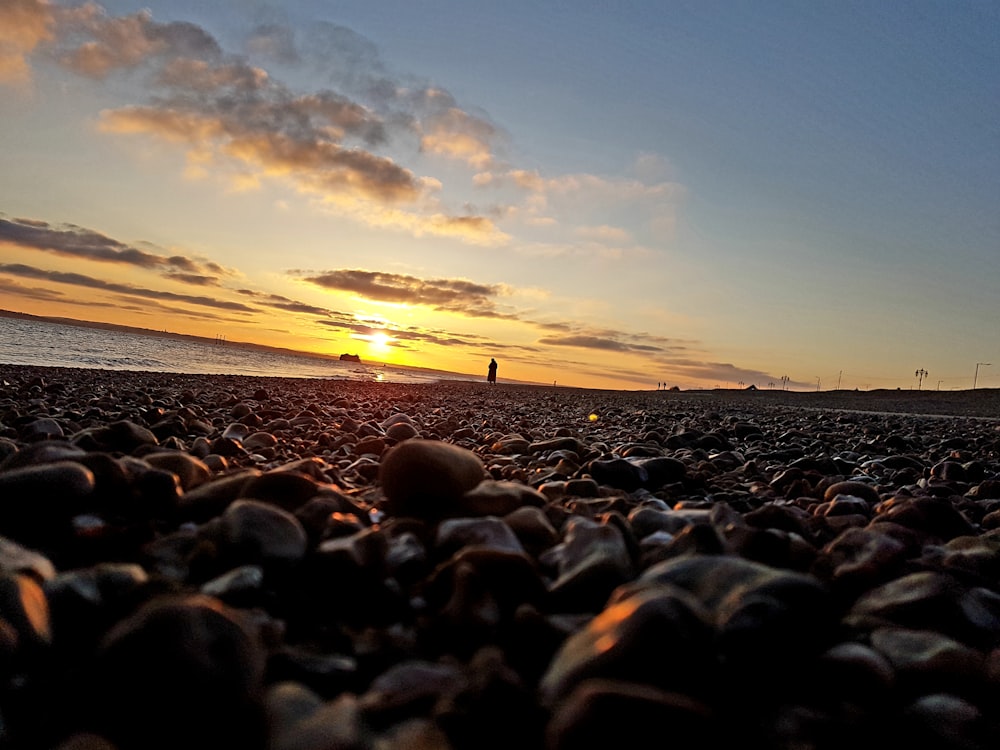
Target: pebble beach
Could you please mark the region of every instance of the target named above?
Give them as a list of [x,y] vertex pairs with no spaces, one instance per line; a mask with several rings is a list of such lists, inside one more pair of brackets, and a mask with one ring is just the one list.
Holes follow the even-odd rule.
[[138,372],[0,365],[0,749],[121,750],[236,748],[243,750],[562,750],[659,747],[785,750],[906,747],[933,750],[1000,748],[1000,391],[612,391],[452,381],[420,384]]

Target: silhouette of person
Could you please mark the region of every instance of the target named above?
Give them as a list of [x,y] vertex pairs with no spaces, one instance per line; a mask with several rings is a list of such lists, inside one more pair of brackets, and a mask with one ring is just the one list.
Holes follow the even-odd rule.
[[491,358],[488,370],[488,382],[495,385],[496,383],[496,376],[498,365],[495,359]]

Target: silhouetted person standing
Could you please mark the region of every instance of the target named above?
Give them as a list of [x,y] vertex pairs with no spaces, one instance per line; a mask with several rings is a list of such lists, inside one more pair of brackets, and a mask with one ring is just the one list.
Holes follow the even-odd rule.
[[498,365],[495,359],[491,358],[488,370],[488,382],[495,385],[496,383],[496,377]]

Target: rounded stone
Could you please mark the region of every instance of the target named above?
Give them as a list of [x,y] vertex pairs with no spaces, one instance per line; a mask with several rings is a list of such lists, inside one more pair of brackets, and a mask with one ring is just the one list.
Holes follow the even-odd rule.
[[69,460],[24,467],[0,473],[0,534],[30,547],[45,546],[65,531],[65,525],[74,514],[84,511],[93,498],[95,483],[94,473],[81,464]]
[[233,612],[211,597],[195,595],[178,599],[167,598],[151,602],[111,630],[98,651],[90,685],[82,686],[81,695],[88,696],[88,713],[96,729],[122,748],[179,748],[241,747],[247,750],[263,750],[266,745],[262,684],[265,657],[261,646]]
[[307,547],[307,536],[299,520],[289,512],[266,502],[244,499],[240,499],[229,505],[220,517],[222,551],[240,564],[260,564],[264,566],[291,567],[304,557]]
[[473,452],[455,445],[441,441],[414,438],[398,444],[388,451],[380,464],[378,478],[385,495],[384,510],[391,514],[431,518],[447,514],[459,504],[463,495],[477,486],[486,476],[485,468],[480,458]]
[[824,492],[824,501],[829,502],[833,501],[838,495],[852,496],[865,500],[873,505],[879,504],[881,499],[876,489],[871,485],[863,482],[846,480],[845,481],[835,482],[827,486]]
[[552,660],[540,683],[541,696],[544,703],[554,706],[563,701],[578,684],[589,679],[622,680],[692,695],[706,695],[718,677],[712,645],[714,636],[709,614],[696,600],[685,592],[672,587],[654,587],[635,593],[609,605],[586,625],[566,639]]
[[398,442],[401,442],[418,436],[419,432],[416,426],[408,422],[396,422],[386,428],[386,436]]
[[522,507],[542,507],[547,500],[541,492],[527,485],[508,481],[492,481],[488,480],[481,483],[464,495],[461,502],[463,514],[471,516],[482,516],[491,515],[502,516],[513,512]]
[[676,750],[699,750],[703,748],[732,746],[733,737],[724,737],[725,723],[715,718],[706,704],[679,693],[664,691],[635,683],[610,680],[587,680],[580,685],[554,714],[546,729],[546,747],[552,750],[583,750],[599,747],[658,747],[658,738],[670,737],[663,746]]
[[181,451],[164,452],[151,453],[145,456],[143,460],[154,468],[169,471],[176,475],[182,488],[186,491],[205,483],[211,478],[211,470],[202,460]]

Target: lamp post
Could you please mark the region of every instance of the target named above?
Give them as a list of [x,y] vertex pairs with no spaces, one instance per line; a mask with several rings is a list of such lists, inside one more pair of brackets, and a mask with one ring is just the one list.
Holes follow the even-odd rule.
[[978,376],[978,371],[980,366],[991,366],[991,363],[985,363],[977,362],[975,372],[973,385],[973,389],[975,389],[977,384]]

